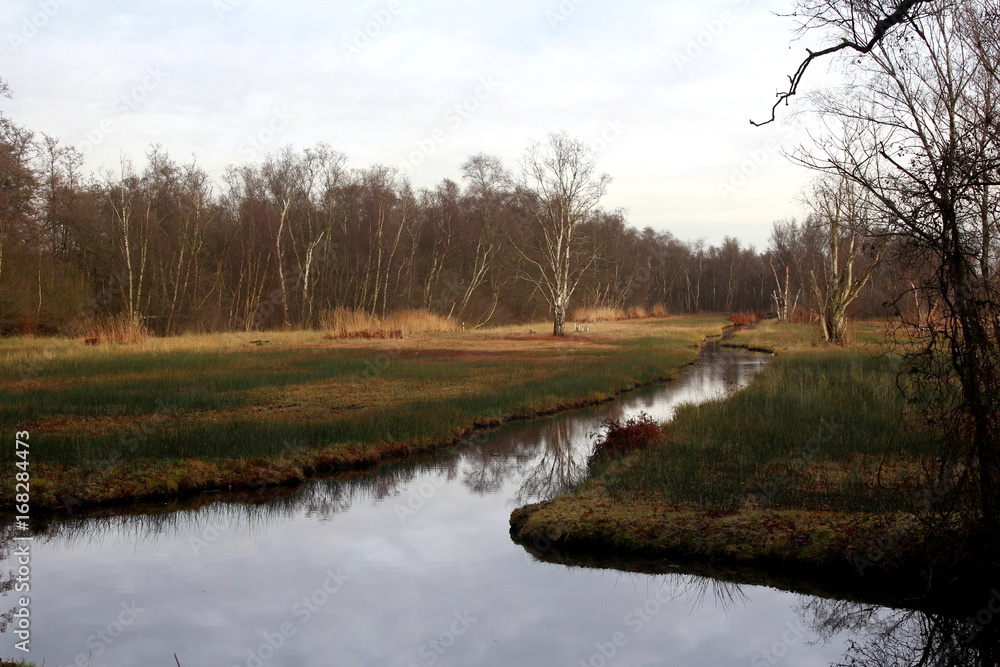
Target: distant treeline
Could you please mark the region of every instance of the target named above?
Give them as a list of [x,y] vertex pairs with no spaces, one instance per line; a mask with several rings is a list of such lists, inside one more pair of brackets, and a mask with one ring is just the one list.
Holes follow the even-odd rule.
[[[124,158],[117,174],[87,175],[80,152],[0,116],[0,331],[4,333],[78,333],[101,317],[125,317],[159,334],[317,326],[322,311],[341,307],[377,315],[417,307],[476,326],[548,318],[548,306],[531,280],[520,246],[533,231],[518,195],[519,181],[495,158],[481,154],[468,159],[457,179],[416,191],[403,173],[383,165],[348,169],[346,157],[323,144],[300,152],[286,147],[258,162],[231,166],[217,183],[198,164],[179,164],[161,147],[153,147],[140,168]],[[668,232],[630,227],[625,211],[595,210],[578,229],[580,257],[595,258],[573,296],[571,307],[665,308],[672,312],[774,310],[774,290],[784,287],[787,268],[799,305],[808,310],[811,275],[823,266],[823,241],[809,224],[776,223],[770,246],[761,252],[730,237],[717,246],[679,240]],[[902,274],[890,261],[881,264],[865,294],[854,306],[858,314],[880,314],[882,301],[901,292]]]

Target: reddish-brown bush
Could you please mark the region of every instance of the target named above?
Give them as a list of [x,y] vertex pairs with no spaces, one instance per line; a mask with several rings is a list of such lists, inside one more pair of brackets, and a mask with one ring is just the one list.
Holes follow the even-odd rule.
[[801,307],[797,307],[791,312],[790,322],[793,324],[811,324],[814,320],[813,313],[807,309]]
[[626,453],[647,445],[662,438],[663,434],[661,427],[651,416],[644,412],[636,416],[627,418],[623,421],[617,417],[606,417],[600,420],[600,426],[606,429],[605,437],[595,445],[594,455]]
[[748,312],[735,313],[729,316],[728,320],[738,326],[751,326],[756,324],[764,318],[760,312]]

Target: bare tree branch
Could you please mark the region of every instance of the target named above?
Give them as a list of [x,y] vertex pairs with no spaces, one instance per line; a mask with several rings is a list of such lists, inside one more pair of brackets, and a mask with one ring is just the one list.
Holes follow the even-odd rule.
[[867,42],[862,43],[844,38],[839,44],[817,51],[807,50],[808,55],[799,66],[794,74],[789,77],[790,84],[788,90],[777,95],[777,100],[772,107],[770,118],[764,121],[758,122],[751,119],[750,123],[757,127],[766,125],[775,121],[777,108],[783,103],[787,104],[789,99],[797,94],[799,86],[810,64],[816,59],[847,49],[853,50],[862,54],[870,53],[885,36],[892,27],[906,20],[914,6],[931,0],[901,0],[893,12],[876,23],[871,37]]

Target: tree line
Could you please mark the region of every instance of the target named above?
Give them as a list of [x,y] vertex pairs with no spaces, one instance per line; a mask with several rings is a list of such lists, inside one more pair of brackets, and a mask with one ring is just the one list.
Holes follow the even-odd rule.
[[[400,171],[383,165],[350,168],[345,155],[323,144],[300,151],[285,147],[259,161],[230,166],[219,182],[195,162],[179,163],[161,146],[152,146],[140,167],[125,157],[115,172],[86,173],[78,150],[0,116],[0,331],[4,333],[78,333],[96,318],[119,316],[159,334],[316,327],[323,310],[341,307],[377,315],[412,307],[455,318],[470,327],[572,316],[572,308],[665,309],[673,313],[777,310],[781,291],[803,318],[818,308],[812,284],[829,266],[824,221],[819,211],[801,223],[775,222],[769,247],[759,251],[730,236],[717,245],[679,239],[667,231],[631,226],[626,211],[602,209],[599,202],[609,178],[593,171],[593,158],[582,144],[561,132],[527,149],[524,162],[512,171],[496,157],[480,154],[468,158],[456,180],[446,179],[433,188],[416,189]],[[879,266],[868,295],[852,305],[858,315],[878,315],[900,280],[892,267]],[[851,259],[873,265],[874,253]]]

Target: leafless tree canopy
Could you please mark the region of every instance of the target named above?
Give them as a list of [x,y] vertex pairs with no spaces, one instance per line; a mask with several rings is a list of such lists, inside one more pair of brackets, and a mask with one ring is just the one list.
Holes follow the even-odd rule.
[[592,152],[583,142],[564,133],[551,134],[546,144],[533,144],[527,151],[522,164],[523,175],[521,198],[533,224],[529,226],[530,248],[521,250],[522,257],[531,267],[526,276],[536,285],[550,307],[553,320],[553,335],[564,335],[570,300],[585,272],[598,259],[595,251],[584,257],[581,233],[583,224],[596,209],[610,182],[610,176],[596,173],[596,159]]
[[799,0],[795,16],[801,17],[799,33],[825,32],[822,28],[828,28],[832,36],[832,45],[817,50],[807,49],[807,55],[793,74],[789,76],[789,88],[777,94],[777,100],[772,107],[770,118],[760,122],[750,121],[756,127],[774,122],[778,108],[796,95],[807,70],[813,61],[845,51],[863,55],[872,52],[893,29],[919,16],[921,3],[928,3],[933,0],[895,0],[889,3],[866,0]]

